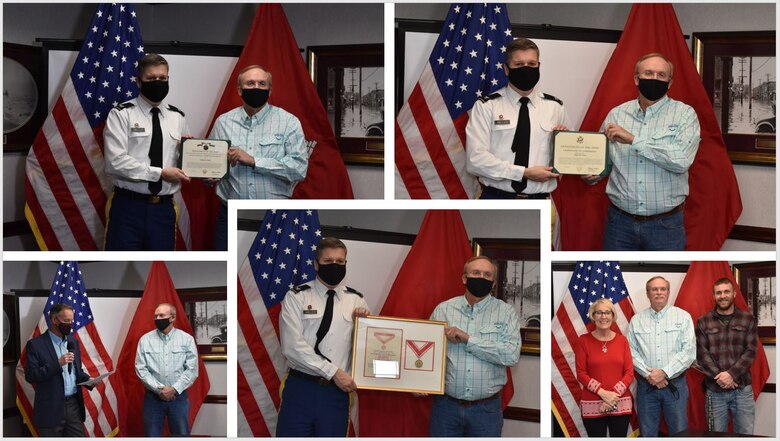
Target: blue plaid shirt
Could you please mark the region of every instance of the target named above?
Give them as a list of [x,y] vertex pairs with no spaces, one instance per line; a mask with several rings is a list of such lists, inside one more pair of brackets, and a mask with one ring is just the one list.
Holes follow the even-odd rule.
[[647,216],[668,212],[684,202],[689,191],[688,180],[688,169],[692,164],[698,149],[700,138],[700,128],[697,116],[692,107],[666,96],[643,111],[637,98],[611,109],[602,126],[602,132],[608,123],[614,123],[624,128],[635,137],[631,145],[621,144],[614,141],[609,144],[610,158],[613,164],[606,191],[611,202],[620,209],[633,214]]
[[283,109],[267,104],[264,108],[250,118],[241,106],[219,116],[208,138],[230,140],[232,146],[241,148],[255,159],[255,168],[240,164],[229,167],[228,175],[221,180],[217,188],[217,194],[224,201],[231,199],[285,199],[291,197],[295,184],[305,178],[308,161],[308,153],[301,124],[295,116]]
[[680,308],[667,304],[662,310],[657,312],[650,308],[645,309],[634,316],[629,323],[628,338],[634,365],[634,369],[644,377],[648,376],[651,369],[662,369],[669,378],[676,378],[686,371],[696,359],[696,340],[693,323],[690,315]]
[[515,365],[519,359],[521,344],[519,320],[514,308],[501,300],[488,296],[473,306],[469,305],[464,295],[439,303],[429,319],[448,322],[448,326],[460,328],[470,336],[467,343],[447,343],[445,393],[454,398],[472,401],[486,398],[500,391],[507,381],[506,367]]
[[135,368],[137,376],[144,384],[147,389],[157,393],[162,386],[171,386],[180,394],[191,386],[198,377],[198,355],[195,340],[191,335],[174,327],[167,335],[155,329],[143,335],[138,342],[135,361]]

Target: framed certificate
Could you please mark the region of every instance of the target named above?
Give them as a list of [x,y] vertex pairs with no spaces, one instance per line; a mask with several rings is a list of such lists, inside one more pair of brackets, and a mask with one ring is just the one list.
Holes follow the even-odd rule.
[[220,179],[227,174],[228,168],[228,159],[227,155],[230,145],[230,141],[226,140],[218,140],[189,138],[182,142],[181,160],[180,167],[187,176],[197,178],[205,178]]
[[376,316],[358,317],[354,330],[352,367],[351,372],[358,388],[436,394],[444,394],[444,389],[446,354],[446,338],[444,332],[446,322]]
[[601,175],[606,173],[607,166],[608,140],[605,134],[600,132],[564,131],[555,131],[553,137],[553,172],[562,174],[581,175]]

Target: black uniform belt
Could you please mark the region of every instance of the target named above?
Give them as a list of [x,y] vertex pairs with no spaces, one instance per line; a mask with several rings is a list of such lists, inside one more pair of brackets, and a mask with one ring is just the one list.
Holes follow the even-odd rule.
[[504,198],[519,199],[549,199],[549,193],[539,193],[531,194],[511,192],[506,191],[502,190],[492,187],[481,184],[483,194],[490,194]]
[[155,195],[139,193],[126,189],[114,186],[114,193],[118,194],[131,199],[143,201],[152,204],[157,204],[161,202],[165,202],[170,201],[173,197],[173,195]]
[[444,397],[445,399],[456,402],[462,406],[468,407],[471,406],[495,399],[499,394],[501,392],[498,392],[486,398],[471,401],[467,400],[458,399],[445,394]]
[[316,382],[321,385],[336,384],[331,380],[330,380],[317,376],[309,374],[299,371],[292,369],[289,370],[289,375],[292,376],[314,382]]
[[74,395],[66,396],[65,395],[64,400],[67,401],[73,400],[77,399],[77,394],[72,394]]
[[636,221],[641,222],[645,222],[665,218],[677,213],[683,211],[684,207],[684,202],[671,210],[667,212],[647,216],[632,214],[625,211],[612,204],[612,207],[622,214],[626,216],[630,217]]

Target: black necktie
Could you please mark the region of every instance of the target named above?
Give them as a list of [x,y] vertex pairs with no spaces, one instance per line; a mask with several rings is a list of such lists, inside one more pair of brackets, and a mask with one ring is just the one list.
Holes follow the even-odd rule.
[[[530,134],[531,129],[528,106],[529,98],[527,97],[520,98],[521,105],[518,116],[517,126],[512,145],[512,151],[515,152],[514,164],[527,167],[529,162]],[[516,193],[520,193],[526,188],[527,182],[527,178],[520,181],[512,181],[512,186]]]
[[332,323],[333,309],[335,291],[331,289],[327,291],[328,298],[326,302],[326,305],[322,320],[316,334],[317,338],[314,349],[316,354],[321,356],[330,362],[331,360],[320,352],[318,346],[328,332]]
[[[160,109],[154,106],[151,110],[153,118],[153,125],[151,143],[149,155],[152,167],[162,167],[162,132],[160,124],[159,115]],[[151,194],[155,195],[159,193],[162,187],[161,177],[158,181],[149,182],[148,186]]]

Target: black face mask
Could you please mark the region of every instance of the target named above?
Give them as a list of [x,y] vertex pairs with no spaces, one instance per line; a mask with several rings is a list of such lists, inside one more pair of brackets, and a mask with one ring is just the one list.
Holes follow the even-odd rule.
[[508,69],[509,72],[508,77],[510,83],[522,91],[528,91],[534,88],[540,78],[540,71],[539,67],[534,67],[525,66],[521,67]]
[[142,95],[150,101],[155,103],[160,102],[166,97],[169,91],[169,81],[164,81],[157,80],[153,81],[149,81],[141,82],[140,90]]
[[259,108],[265,105],[268,100],[270,92],[270,89],[260,89],[255,88],[251,89],[241,89],[241,96],[244,102],[249,106],[253,108]]
[[657,101],[667,94],[669,83],[667,82],[655,79],[644,79],[640,78],[638,81],[638,89],[643,96],[650,101]]
[[158,330],[162,332],[163,331],[170,325],[170,319],[168,318],[164,318],[162,319],[155,319],[155,325]]
[[63,323],[58,323],[60,324],[56,325],[60,333],[64,336],[66,336],[70,334],[72,329],[72,325],[71,324]]
[[335,263],[329,264],[318,264],[318,269],[317,273],[320,279],[326,284],[332,286],[338,285],[344,278],[346,274],[346,265],[342,265]]
[[466,287],[469,292],[476,297],[482,298],[488,295],[491,291],[493,286],[493,282],[480,277],[467,277],[466,282]]

